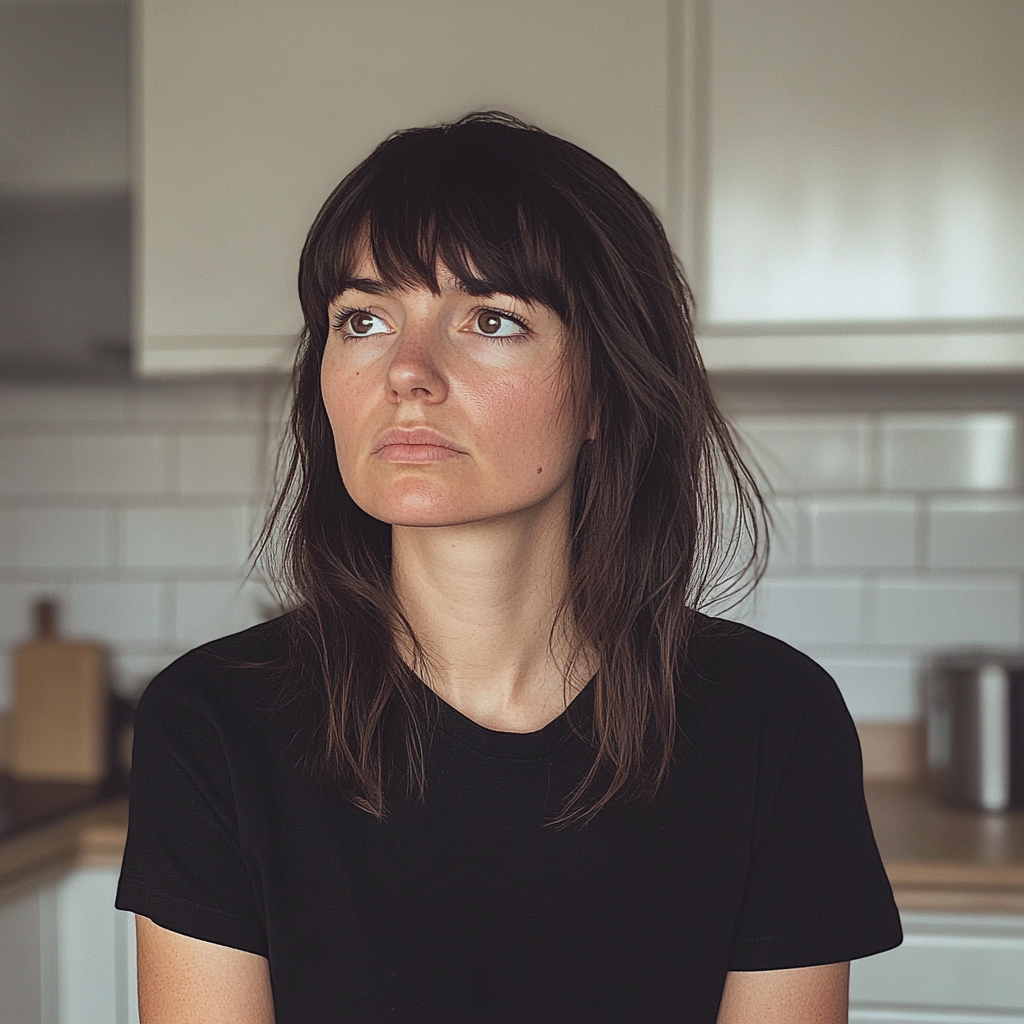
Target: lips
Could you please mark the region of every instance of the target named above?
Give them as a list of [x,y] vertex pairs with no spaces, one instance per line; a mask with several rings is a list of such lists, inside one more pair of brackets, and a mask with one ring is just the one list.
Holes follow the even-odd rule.
[[391,428],[380,435],[374,446],[375,453],[386,447],[396,445],[402,446],[413,445],[420,445],[444,448],[461,453],[457,446],[443,435],[433,429],[425,427],[413,428]]
[[442,434],[428,427],[415,427],[413,428],[390,428],[379,436],[373,446],[373,454],[380,456],[388,461],[405,462],[424,462],[445,461],[467,454]]

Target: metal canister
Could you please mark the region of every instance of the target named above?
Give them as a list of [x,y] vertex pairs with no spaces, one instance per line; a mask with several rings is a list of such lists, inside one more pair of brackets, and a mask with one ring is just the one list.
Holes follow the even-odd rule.
[[940,655],[933,660],[927,675],[927,756],[933,787],[939,799],[946,803],[989,811],[1024,809],[1024,652],[998,652],[973,650]]

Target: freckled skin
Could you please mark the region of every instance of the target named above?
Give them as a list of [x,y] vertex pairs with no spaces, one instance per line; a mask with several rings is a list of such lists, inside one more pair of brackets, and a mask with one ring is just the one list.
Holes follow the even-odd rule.
[[[571,487],[572,469],[586,433],[575,421],[566,398],[562,368],[565,342],[562,322],[552,310],[508,296],[471,297],[459,289],[454,279],[442,273],[440,296],[420,287],[382,296],[349,290],[332,302],[332,326],[322,362],[321,390],[334,434],[339,467],[346,488],[360,507],[380,520],[402,526],[452,526],[500,518],[542,505]],[[386,429],[424,427],[438,431],[462,453],[453,460],[415,464],[388,462],[374,454],[374,443]],[[530,329],[513,339],[484,336],[477,328],[480,308],[509,312],[526,320]],[[353,308],[370,313],[381,333],[354,337],[335,324],[340,311]],[[356,269],[354,277],[376,279],[376,269],[368,262]]]

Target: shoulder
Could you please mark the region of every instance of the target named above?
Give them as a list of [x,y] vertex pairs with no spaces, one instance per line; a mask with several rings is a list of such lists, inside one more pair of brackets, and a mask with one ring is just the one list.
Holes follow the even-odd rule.
[[828,673],[813,659],[783,641],[738,622],[698,614],[687,655],[688,675],[694,679],[733,691],[744,699],[755,703],[800,700],[819,695],[838,696],[838,690]]
[[155,677],[143,693],[138,706],[137,719],[166,721],[170,716],[197,715],[204,718],[231,716],[256,712],[260,706],[272,704],[279,693],[281,675],[288,662],[289,646],[286,615],[210,642],[190,651],[177,659]]
[[791,749],[793,743],[827,741],[852,752],[859,749],[855,728],[839,689],[829,674],[813,659],[784,642],[745,625],[722,619],[699,616],[688,650],[680,697],[689,704],[690,715],[716,725],[730,734],[759,737],[757,742],[778,753]]

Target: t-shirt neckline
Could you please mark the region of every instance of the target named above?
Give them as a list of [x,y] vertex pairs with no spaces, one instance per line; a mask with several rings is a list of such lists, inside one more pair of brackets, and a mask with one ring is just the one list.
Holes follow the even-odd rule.
[[551,754],[576,729],[585,728],[593,714],[594,684],[592,678],[574,697],[563,712],[539,730],[523,733],[494,730],[481,725],[466,716],[435,693],[440,710],[440,722],[443,732],[477,751],[494,757],[531,759]]

